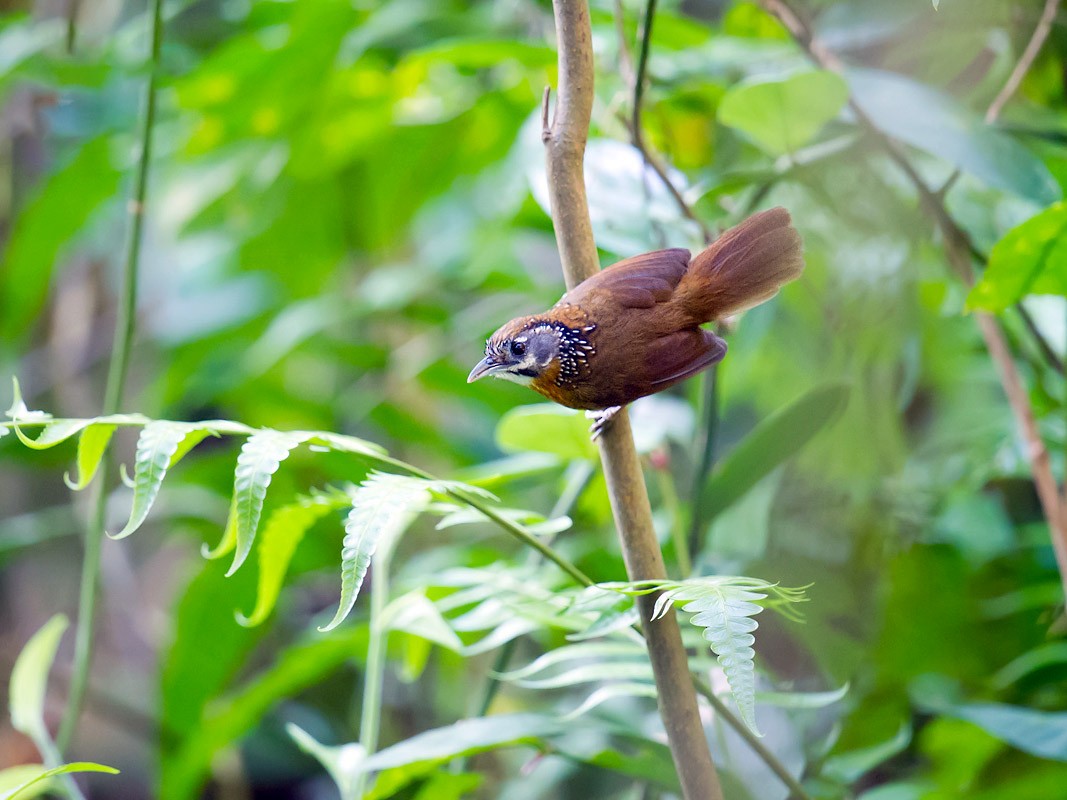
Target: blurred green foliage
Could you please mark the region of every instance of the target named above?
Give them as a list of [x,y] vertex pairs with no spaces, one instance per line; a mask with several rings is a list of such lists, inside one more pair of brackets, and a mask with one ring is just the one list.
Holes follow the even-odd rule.
[[[756,714],[765,744],[814,797],[1046,799],[1063,793],[1067,663],[1061,589],[1023,443],[967,306],[1000,313],[1060,481],[1067,449],[1066,382],[1016,312],[1020,302],[1061,361],[1067,339],[1063,190],[1067,177],[1063,16],[997,125],[981,119],[1037,26],[1042,2],[814,0],[794,5],[847,68],[843,76],[815,70],[778,21],[749,1],[662,1],[654,25],[643,124],[672,181],[708,228],[719,231],[760,207],[786,205],[805,238],[805,277],[730,327],[730,354],[717,370],[632,409],[671,577],[689,532],[694,575],[746,575],[808,589],[803,626],[764,614],[756,638]],[[167,4],[134,361],[123,410],[166,420],[233,419],[250,426],[353,433],[428,471],[482,485],[597,582],[624,578],[604,486],[577,418],[537,405],[527,390],[502,382],[464,383],[487,335],[506,319],[552,305],[563,289],[547,207],[538,111],[543,87],[556,84],[551,6],[544,0],[313,0],[185,0]],[[332,796],[330,745],[357,741],[370,626],[362,594],[345,626],[319,634],[337,604],[342,511],[292,503],[310,490],[361,483],[370,465],[347,453],[298,450],[269,472],[259,553],[232,576],[199,552],[223,539],[238,450],[229,439],[208,437],[168,474],[141,534],[105,547],[103,612],[87,717],[67,756],[116,765],[123,774],[83,780],[96,796]],[[610,660],[591,660],[602,680],[546,692],[488,678],[502,644],[517,668],[579,636],[564,579],[479,519],[453,510],[415,522],[393,556],[394,625],[389,636],[375,797],[619,798],[677,790],[652,700],[621,690],[569,724],[558,720],[611,682]],[[72,54],[54,4],[1,3],[0,376],[19,375],[30,406],[77,419],[98,414],[111,341],[147,42],[143,3],[81,2]],[[78,454],[73,443],[35,453],[0,437],[0,637],[12,654],[57,610],[75,616],[83,512],[61,479],[77,460],[79,482],[101,451]],[[604,264],[658,246],[702,246],[702,234],[628,142],[634,51],[643,3],[595,1],[591,8],[598,83],[586,172],[594,228]],[[972,293],[951,272],[930,214],[847,99],[899,145],[990,263]],[[717,717],[707,731],[731,799],[784,800],[788,792],[746,744]],[[132,495],[110,485],[109,530],[121,530]],[[617,607],[598,609],[602,628],[621,638],[631,617]],[[774,698],[839,689],[847,693],[818,707]],[[134,465],[136,440],[120,427],[111,452]],[[13,731],[1,729],[0,769],[20,750]],[[257,579],[278,601],[257,606]],[[697,664],[723,690],[718,668]]]

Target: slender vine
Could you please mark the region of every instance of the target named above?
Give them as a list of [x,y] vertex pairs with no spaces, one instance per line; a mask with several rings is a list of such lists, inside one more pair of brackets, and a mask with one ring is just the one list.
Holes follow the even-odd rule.
[[[143,111],[139,133],[140,149],[129,208],[130,220],[122,271],[120,296],[103,408],[103,414],[114,414],[119,410],[125,387],[134,336],[139,265],[143,235],[144,214],[156,111],[156,99],[162,38],[162,0],[151,0],[149,74],[143,97]],[[86,532],[79,596],[79,610],[76,630],[74,662],[66,711],[56,740],[61,753],[69,746],[83,708],[91,663],[100,573],[102,542],[104,537],[108,471],[106,460],[101,466],[99,478],[94,489]]]

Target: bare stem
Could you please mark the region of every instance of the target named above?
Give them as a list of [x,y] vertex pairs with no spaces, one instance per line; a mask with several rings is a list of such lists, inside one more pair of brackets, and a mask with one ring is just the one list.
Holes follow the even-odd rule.
[[[594,275],[599,268],[583,180],[583,159],[593,103],[593,54],[588,9],[584,0],[553,0],[558,43],[559,85],[555,121],[544,130],[550,203],[566,283],[569,288]],[[708,749],[676,617],[671,614],[656,622],[650,620],[656,596],[650,594],[637,599],[658,691],[660,711],[685,798],[721,800],[722,790]],[[631,432],[628,416],[624,409],[599,439],[609,495],[630,580],[661,579],[667,575],[653,526],[647,491]]]
[[[123,396],[134,335],[139,261],[143,234],[144,211],[156,108],[156,94],[162,38],[162,0],[153,0],[150,19],[150,73],[144,92],[144,109],[139,133],[140,151],[129,210],[131,218],[123,267],[120,300],[103,406],[104,415],[118,413]],[[59,751],[65,751],[70,743],[82,711],[91,663],[105,518],[107,468],[105,462],[101,467],[93,497],[86,534],[80,589],[74,660],[67,706],[57,740]]]
[[1008,79],[988,108],[984,120],[990,124],[996,121],[1005,105],[1015,93],[1034,62],[1049,34],[1060,4],[1060,0],[1046,0],[1042,14],[1028,43]]

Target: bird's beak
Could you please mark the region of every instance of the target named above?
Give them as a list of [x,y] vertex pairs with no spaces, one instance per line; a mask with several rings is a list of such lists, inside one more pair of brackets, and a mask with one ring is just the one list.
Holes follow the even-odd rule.
[[473,368],[468,377],[467,382],[471,383],[485,376],[502,370],[507,366],[492,361],[488,356],[484,358]]

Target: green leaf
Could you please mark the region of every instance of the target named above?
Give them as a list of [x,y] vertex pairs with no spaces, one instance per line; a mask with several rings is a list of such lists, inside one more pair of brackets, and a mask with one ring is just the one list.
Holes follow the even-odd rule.
[[1043,207],[1060,200],[1062,193],[1054,178],[1041,160],[1010,136],[990,126],[950,96],[898,74],[868,69],[849,69],[846,76],[855,101],[879,129],[894,138],[919,148],[939,157],[992,186],[1029,199]]
[[244,444],[239,455],[235,474],[233,514],[235,519],[236,544],[234,558],[227,574],[231,575],[242,565],[251,549],[256,534],[265,497],[273,475],[294,448],[311,437],[310,432],[284,432],[266,429],[253,433]]
[[313,498],[303,498],[297,502],[277,509],[269,517],[260,540],[258,551],[258,588],[255,608],[248,617],[237,611],[237,620],[241,625],[252,626],[261,624],[272,612],[281,588],[287,568],[297,547],[308,530],[320,519],[328,513],[340,507],[340,502],[332,497],[318,496]]
[[851,784],[871,770],[904,750],[912,739],[912,727],[906,720],[892,738],[869,747],[830,756],[825,762],[822,772],[825,776],[844,784]]
[[988,266],[981,279],[972,289],[967,300],[968,308],[995,312],[1003,311],[1029,294],[1067,295],[1067,202],[1058,202],[1009,231],[993,248],[990,254]]
[[774,469],[801,449],[821,430],[835,421],[845,409],[850,391],[846,384],[832,383],[814,389],[760,422],[720,463],[708,482],[702,494],[702,504],[711,517],[734,503]]
[[556,666],[573,661],[592,660],[599,664],[610,658],[624,657],[628,659],[636,658],[647,664],[647,653],[643,645],[631,642],[616,642],[594,642],[569,645],[558,647],[543,654],[526,666],[515,670],[494,675],[498,680],[509,681],[519,681],[547,671]]
[[68,619],[63,615],[55,615],[31,637],[18,656],[11,674],[9,704],[12,727],[28,736],[42,751],[49,748],[50,739],[44,718],[44,706],[48,677],[60,640],[68,625]]
[[345,534],[342,552],[342,585],[339,606],[334,618],[319,630],[329,631],[341,623],[353,607],[373,556],[379,545],[399,535],[429,500],[427,482],[414,478],[373,472],[352,494],[352,506],[345,523]]
[[799,615],[788,606],[804,600],[803,590],[786,588],[755,578],[723,576],[710,576],[678,581],[651,580],[604,583],[597,586],[628,594],[641,595],[659,591],[652,617],[653,621],[663,617],[673,604],[694,615],[690,622],[702,629],[703,638],[709,642],[723,670],[743,721],[756,735],[761,735],[755,725],[755,679],[753,642],[757,623],[752,617],[766,606],[774,605],[782,615],[796,619]]
[[1032,755],[1062,762],[1067,761],[1067,712],[1051,712],[1004,704],[990,703],[957,703],[935,702],[928,705],[935,711],[946,716],[967,721],[981,728],[994,737]]
[[718,110],[718,118],[723,124],[739,129],[771,155],[778,156],[796,152],[812,141],[825,124],[836,117],[848,99],[848,86],[840,76],[831,71],[809,71],[797,73],[781,79],[744,82],[732,87],[723,97]]
[[619,682],[600,687],[593,692],[577,707],[563,716],[562,720],[573,720],[589,712],[605,702],[620,697],[632,698],[632,697],[657,698],[657,690],[655,684],[650,682]]
[[101,461],[117,425],[96,423],[90,425],[83,430],[79,439],[77,453],[77,464],[78,478],[76,482],[70,479],[69,473],[64,473],[64,481],[71,490],[80,491],[86,488],[91,482],[97,471]]
[[847,682],[839,689],[822,692],[790,692],[756,691],[756,701],[781,708],[794,709],[816,709],[823,708],[839,701],[845,697],[851,687]]
[[51,421],[43,428],[38,436],[32,439],[25,435],[19,425],[14,426],[15,433],[21,442],[30,449],[41,450],[53,447],[67,440],[91,424],[92,420],[83,420],[62,419]]
[[[367,628],[361,627],[313,637],[289,646],[272,665],[226,696],[215,700],[205,709],[201,720],[183,741],[179,750],[165,761],[160,780],[162,800],[189,800],[200,796],[199,790],[209,775],[212,762],[217,753],[239,739],[277,707],[281,699],[294,696],[316,684],[367,649]],[[234,627],[230,613],[226,612],[230,628],[247,635],[251,631]],[[206,660],[212,656],[201,640],[198,644]]]
[[[530,713],[518,713],[463,720],[451,725],[423,732],[368,757],[359,758],[363,753],[316,745],[336,767],[338,774],[334,778],[338,785],[353,785],[360,774],[427,762],[439,762],[509,746],[524,744],[536,745],[546,737],[563,733],[565,728],[562,722],[552,717]],[[312,737],[291,723],[286,729],[302,748],[314,747]],[[340,757],[353,753],[350,761]]]
[[204,559],[213,560],[220,558],[233,550],[236,545],[237,535],[236,531],[237,523],[237,516],[235,512],[236,497],[231,497],[230,506],[222,536],[214,548],[208,546],[207,542],[201,543],[201,554]]
[[597,458],[597,448],[590,439],[588,420],[577,412],[552,404],[536,404],[514,408],[507,412],[498,423],[496,431],[496,440],[501,449],[510,452],[542,452],[554,454],[564,459],[580,459],[591,460]]
[[156,498],[171,461],[181,442],[193,426],[189,423],[165,421],[150,421],[143,429],[136,445],[133,485],[133,497],[130,517],[125,527],[117,534],[108,536],[114,539],[122,539],[132,534],[143,524]]
[[48,292],[51,277],[63,249],[85,225],[92,214],[109,200],[116,196],[123,173],[112,165],[110,139],[104,136],[87,141],[69,162],[49,177],[35,196],[21,211],[15,221],[6,252],[5,267],[5,292],[0,300],[0,341],[15,341],[25,335],[39,314]]
[[324,745],[294,723],[290,723],[285,727],[289,735],[301,750],[315,758],[326,770],[338,788],[342,800],[355,797],[358,778],[365,771],[359,768],[366,758],[366,750],[360,743],[352,743],[336,746]]
[[[41,766],[36,774],[28,778],[13,788],[0,793],[0,800],[25,800],[24,791],[55,776],[77,772],[94,772],[112,774],[119,774],[119,770],[112,767],[90,762],[74,762],[48,769]],[[5,774],[22,768],[0,771],[0,785],[2,785]]]

